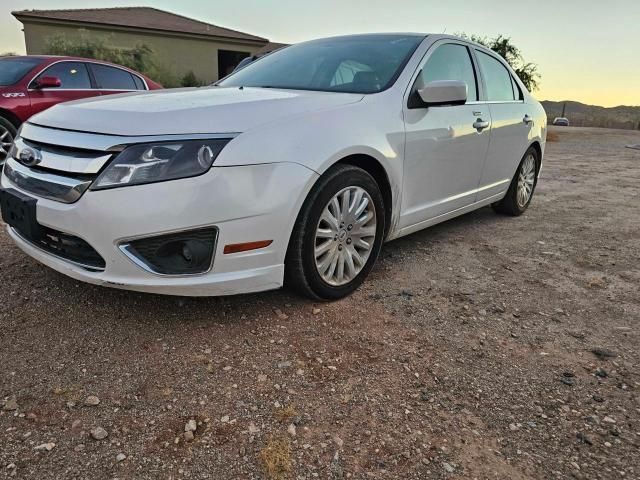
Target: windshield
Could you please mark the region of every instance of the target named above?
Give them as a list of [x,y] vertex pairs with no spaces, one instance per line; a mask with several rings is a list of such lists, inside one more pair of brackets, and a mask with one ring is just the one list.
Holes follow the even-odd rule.
[[17,57],[14,58],[10,57],[0,58],[0,86],[9,86],[13,85],[19,81],[32,69],[42,61],[40,59]]
[[287,47],[264,57],[223,79],[217,85],[227,87],[259,87],[357,93],[377,93],[391,86],[394,82],[417,47],[424,37],[416,35],[381,34],[383,35],[364,35],[316,40]]

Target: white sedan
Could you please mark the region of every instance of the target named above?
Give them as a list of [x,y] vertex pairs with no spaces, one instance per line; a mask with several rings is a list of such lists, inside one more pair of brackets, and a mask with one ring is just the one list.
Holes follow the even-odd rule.
[[10,236],[22,250],[47,266],[79,280],[117,288],[176,295],[225,295],[276,289],[285,284],[314,299],[338,299],[354,291],[371,271],[383,243],[490,204],[497,211],[516,216],[522,214],[531,202],[542,163],[546,134],[546,113],[503,59],[484,47],[453,36],[412,34],[371,34],[324,39],[298,44],[261,58],[209,87],[117,95],[57,105],[25,122],[2,172],[0,196],[2,214]]

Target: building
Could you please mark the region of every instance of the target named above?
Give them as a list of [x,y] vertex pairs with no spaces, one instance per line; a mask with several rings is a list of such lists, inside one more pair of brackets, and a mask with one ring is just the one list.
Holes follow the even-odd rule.
[[273,49],[267,39],[257,36],[221,27],[150,7],[123,7],[119,8],[56,10],[30,10],[13,12],[14,17],[22,22],[27,54],[47,54],[48,43],[53,37],[61,36],[70,41],[82,41],[88,38],[101,39],[109,48],[132,49],[140,45],[147,45],[153,52],[154,62],[177,78],[181,78],[191,70],[200,82],[210,83],[229,73],[245,57]]

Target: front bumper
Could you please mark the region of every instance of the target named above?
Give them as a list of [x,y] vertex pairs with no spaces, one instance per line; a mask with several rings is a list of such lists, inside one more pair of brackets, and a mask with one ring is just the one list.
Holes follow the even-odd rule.
[[[40,262],[75,279],[98,285],[162,294],[193,296],[229,295],[275,289],[282,286],[286,251],[293,224],[303,201],[317,177],[316,172],[293,162],[232,167],[214,167],[206,174],[198,177],[138,186],[132,186],[100,191],[88,191],[75,203],[67,204],[44,198],[37,198],[37,220],[39,224],[81,238],[91,245],[105,260],[105,271],[92,271],[43,251],[27,241],[10,227],[9,234],[22,250]],[[193,229],[208,226],[216,226],[218,234],[212,269],[207,273],[192,275],[158,275],[144,269],[127,257],[119,247],[124,242],[135,238]],[[260,240],[274,240],[267,248],[234,254],[223,254],[224,245]],[[18,189],[4,174],[1,180],[2,187]]]

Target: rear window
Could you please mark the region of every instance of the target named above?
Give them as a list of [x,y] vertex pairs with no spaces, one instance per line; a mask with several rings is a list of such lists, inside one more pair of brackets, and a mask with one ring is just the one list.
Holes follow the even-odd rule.
[[10,86],[15,84],[20,81],[23,77],[39,64],[43,61],[41,59],[20,57],[4,57],[0,59],[0,86]]
[[132,74],[124,70],[117,68],[99,64],[91,64],[91,68],[94,74],[98,88],[101,89],[124,90],[136,90],[140,89]]

